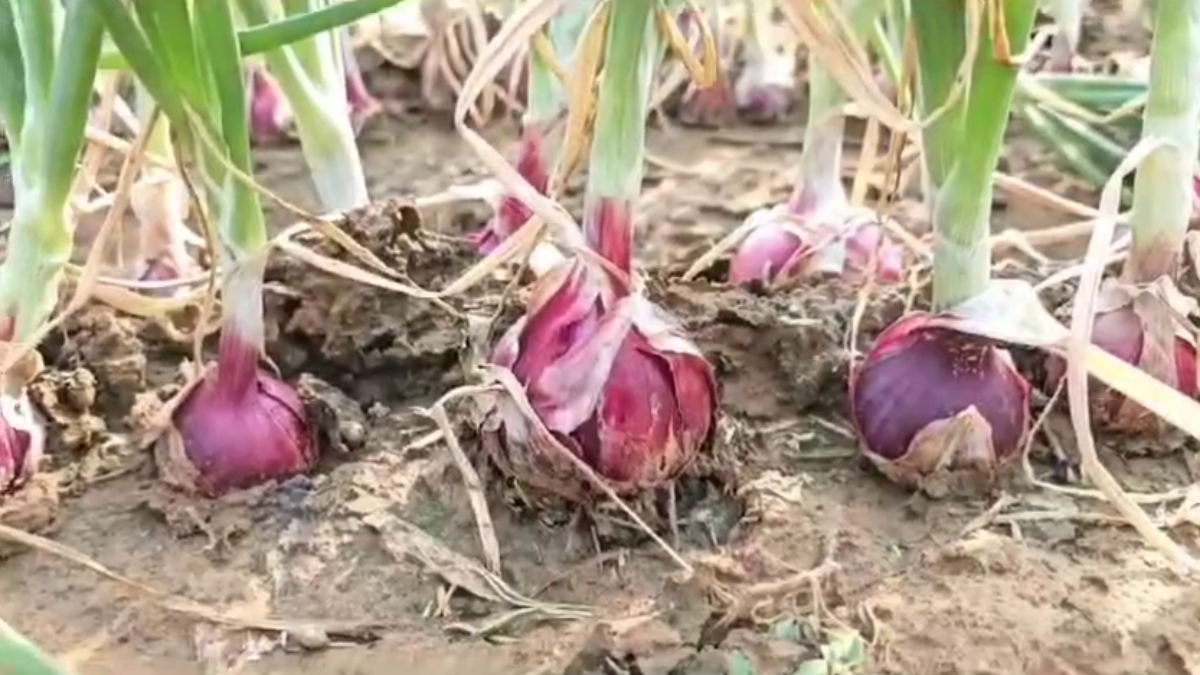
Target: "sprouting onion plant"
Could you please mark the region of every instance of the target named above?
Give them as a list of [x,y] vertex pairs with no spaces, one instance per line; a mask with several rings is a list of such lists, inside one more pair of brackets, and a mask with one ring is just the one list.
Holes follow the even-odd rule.
[[249,72],[251,91],[250,120],[252,140],[255,144],[267,144],[276,142],[291,136],[295,127],[295,119],[289,103],[278,83],[263,64],[253,63],[247,66]]
[[[961,468],[991,477],[1000,463],[1018,456],[1029,428],[1029,385],[1015,369],[1010,354],[999,345],[960,331],[944,312],[987,291],[991,276],[990,220],[993,191],[992,180],[1006,129],[1018,67],[1011,58],[1027,46],[1037,0],[1011,0],[988,7],[987,14],[973,27],[962,0],[920,0],[910,5],[917,50],[920,113],[928,123],[921,133],[928,202],[932,212],[934,237],[933,313],[917,312],[905,316],[885,330],[851,378],[852,415],[866,455],[890,477],[906,484],[919,484],[931,474],[944,468]],[[978,30],[978,46],[968,80],[960,89],[954,81],[967,52],[971,29]]]
[[[1148,96],[1142,120],[1142,140],[1156,140],[1166,144],[1149,155],[1136,173],[1130,221],[1132,244],[1121,277],[1108,279],[1101,289],[1092,335],[1096,345],[1194,398],[1198,390],[1196,345],[1184,318],[1195,312],[1195,301],[1184,297],[1175,287],[1194,201],[1193,178],[1197,154],[1200,150],[1200,91],[1190,84],[1200,79],[1200,2],[1193,0],[1156,3]],[[1099,418],[1118,430],[1148,432],[1165,428],[1157,416],[1115,392],[1106,390],[1090,398]]]
[[[894,281],[901,277],[902,249],[888,239],[872,210],[851,206],[842,181],[842,154],[845,137],[845,118],[843,111],[848,97],[817,57],[809,55],[808,116],[804,127],[803,144],[797,181],[788,202],[752,214],[748,220],[746,237],[733,256],[730,266],[730,280],[736,284],[758,283],[767,286],[779,285],[799,277],[819,273],[856,277],[869,268],[874,260],[879,279]],[[842,0],[840,4],[856,36],[866,37],[884,6],[884,0]]]
[[[543,194],[548,190],[556,150],[561,141],[567,101],[564,74],[572,69],[572,58],[581,33],[592,9],[585,2],[564,8],[545,28],[544,35],[528,53],[528,78],[526,109],[522,121],[522,130],[514,165],[521,176]],[[502,195],[499,199],[495,214],[473,239],[483,254],[489,253],[526,223],[531,215],[530,210],[512,195]]]
[[[57,303],[61,275],[72,254],[75,224],[70,204],[103,37],[103,24],[90,0],[45,3],[40,0],[16,0],[0,3],[0,120],[7,131],[14,198],[14,211],[4,261],[0,268],[0,344],[31,343]],[[20,365],[0,374],[0,495],[18,487],[35,471],[43,449],[45,435],[42,421],[26,396],[25,387],[37,372],[36,355],[32,352]]]
[[300,398],[295,390],[259,365],[264,343],[263,278],[270,244],[258,191],[247,182],[252,170],[244,56],[273,50],[347,24],[382,3],[357,0],[237,31],[232,4],[223,2],[186,3],[137,0],[130,9],[122,0],[90,0],[99,10],[120,54],[172,124],[177,151],[188,170],[195,171],[204,194],[203,206],[220,242],[219,261],[222,318],[216,370],[209,370],[173,413],[174,427],[157,442],[155,457],[163,480],[178,487],[211,496],[305,471],[313,465],[317,451]]
[[[287,46],[267,51],[263,55],[269,73],[274,77],[285,96],[294,117],[296,131],[322,207],[330,211],[342,211],[365,205],[369,201],[364,174],[356,140],[356,127],[347,106],[348,58],[353,62],[353,53],[349,49],[349,35],[334,29]],[[301,16],[327,7],[330,0],[239,0],[238,6],[250,27],[258,26],[287,17]],[[277,12],[277,5],[283,8],[283,14]],[[358,75],[355,63],[352,72]]]
[[528,484],[569,499],[584,499],[590,487],[564,458],[569,451],[620,492],[656,487],[680,474],[707,444],[716,422],[716,388],[713,369],[669,316],[643,296],[634,267],[634,204],[641,191],[647,118],[657,69],[665,55],[662,27],[675,21],[665,3],[640,0],[613,0],[596,6],[580,44],[591,44],[592,30],[603,30],[603,69],[598,89],[582,228],[583,247],[536,281],[525,315],[499,340],[491,360],[511,373],[520,387],[494,400],[481,428],[485,444],[499,466]]

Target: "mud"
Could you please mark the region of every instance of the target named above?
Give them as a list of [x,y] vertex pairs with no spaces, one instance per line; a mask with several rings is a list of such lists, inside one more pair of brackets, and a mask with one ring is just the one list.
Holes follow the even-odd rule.
[[[906,307],[911,288],[869,294],[859,313],[860,288],[830,282],[805,284],[774,295],[723,286],[718,268],[699,281],[681,282],[678,271],[754,209],[786,197],[797,153],[793,126],[701,132],[672,127],[651,134],[652,165],[638,218],[651,296],[675,314],[718,370],[723,420],[710,457],[677,487],[679,534],[661,531],[691,569],[690,575],[616,511],[529,508],[480,456],[463,401],[449,405],[453,431],[481,474],[501,551],[500,569],[488,569],[460,471],[421,407],[469,379],[469,367],[487,347],[475,329],[495,316],[500,330],[520,312],[521,291],[501,307],[507,281],[490,281],[442,305],[348,281],[278,253],[268,269],[268,354],[297,386],[328,450],[314,474],[205,503],[159,486],[146,451],[146,432],[180,384],[191,344],[158,326],[94,306],[75,317],[44,346],[49,368],[32,391],[55,429],[43,474],[0,506],[0,521],[43,533],[74,552],[75,560],[6,543],[0,551],[0,615],[43,646],[91,674],[357,673],[643,675],[783,674],[820,655],[865,660],[868,673],[1103,675],[1200,673],[1200,599],[1127,529],[1106,523],[1104,504],[1026,485],[1018,470],[1000,494],[936,499],[903,491],[860,466],[844,400],[851,358]],[[382,204],[340,225],[390,269],[393,281],[436,290],[476,259],[462,236],[480,226],[488,212],[477,205],[417,213],[404,200],[484,177],[443,120],[408,112],[367,129],[363,152],[371,190]],[[1104,459],[1130,489],[1161,492],[1197,480],[1193,455],[1124,459],[1124,442],[1105,439]],[[313,206],[303,164],[293,147],[259,152],[261,178],[272,190],[304,208]],[[1034,474],[1050,480],[1060,469],[1050,457],[1074,451],[1062,420],[1053,419],[1034,447]],[[1047,216],[1011,205],[996,214],[997,228],[1038,228]],[[1200,548],[1194,517],[1183,509],[1173,535],[1192,550]],[[304,241],[324,256],[363,265],[340,246]],[[921,230],[921,207],[907,202],[898,212]],[[78,558],[83,555],[127,580],[98,575]],[[272,207],[272,226],[282,230],[296,218]],[[503,145],[512,137],[503,126],[489,132]],[[1010,167],[1033,166],[1029,157],[1016,156]],[[176,321],[190,331],[194,315]]]

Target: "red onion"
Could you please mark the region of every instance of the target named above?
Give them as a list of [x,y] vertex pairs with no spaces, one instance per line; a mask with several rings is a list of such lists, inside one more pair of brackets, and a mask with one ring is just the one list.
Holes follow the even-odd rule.
[[797,211],[795,201],[791,205],[779,205],[752,215],[752,230],[738,248],[731,260],[730,281],[736,284],[761,283],[771,286],[799,277],[822,273],[831,274],[853,281],[860,280],[875,259],[875,276],[880,281],[891,283],[901,280],[903,269],[903,252],[900,246],[887,237],[872,212],[839,206],[823,213],[807,216]]
[[796,102],[795,81],[796,54],[788,43],[774,35],[780,28],[768,22],[761,25],[762,35],[754,36],[747,44],[744,61],[734,83],[734,94],[737,108],[741,117],[748,122],[766,124],[778,122],[791,112]]
[[289,135],[293,122],[293,117],[289,103],[274,78],[263,67],[251,67],[251,97],[250,122],[252,139],[258,143],[268,143]]
[[32,411],[28,399],[23,396],[19,398],[4,396],[0,398],[0,497],[14,491],[23,485],[30,476],[35,473],[43,452],[44,434],[41,424]]
[[[512,195],[504,195],[493,217],[484,228],[473,236],[474,243],[485,256],[494,250],[504,241],[514,234],[528,221],[532,214],[529,208]],[[535,126],[528,126],[522,134],[515,166],[518,173],[540,192],[545,194],[549,184],[549,172],[544,156],[542,132]]]
[[493,362],[513,372],[537,418],[529,419],[510,401],[501,401],[489,415],[484,428],[489,447],[501,467],[531,484],[568,498],[580,498],[586,486],[549,444],[558,442],[623,493],[656,486],[678,475],[706,445],[713,430],[716,411],[716,385],[711,366],[662,311],[638,294],[619,294],[602,274],[577,261],[561,265],[536,282],[526,315],[503,336],[493,355]]
[[1015,368],[1008,351],[975,336],[956,331],[937,316],[918,312],[903,317],[884,331],[862,365],[851,376],[852,416],[867,457],[892,479],[913,487],[943,468],[975,470],[989,475],[1000,465],[1019,456],[1030,427],[1029,385]]
[[[1111,354],[1132,365],[1144,367],[1146,331],[1142,320],[1130,304],[1097,313],[1093,326],[1093,343]],[[1117,392],[1107,388],[1099,388],[1090,395],[1090,402],[1096,412],[1096,417],[1106,428],[1131,432],[1148,432],[1158,427],[1159,421],[1156,416]],[[1194,343],[1183,335],[1174,338],[1175,388],[1194,399],[1200,392],[1197,367],[1197,349]],[[1049,361],[1047,366],[1049,383],[1054,384],[1064,375],[1065,367],[1061,359],[1055,358]]]
[[164,481],[177,487],[211,497],[302,473],[312,468],[317,458],[317,445],[309,429],[304,407],[294,389],[259,367],[262,324],[261,269],[249,268],[234,274],[221,297],[227,304],[220,341],[217,368],[194,389],[174,414],[175,433],[165,435],[156,448],[156,461]]

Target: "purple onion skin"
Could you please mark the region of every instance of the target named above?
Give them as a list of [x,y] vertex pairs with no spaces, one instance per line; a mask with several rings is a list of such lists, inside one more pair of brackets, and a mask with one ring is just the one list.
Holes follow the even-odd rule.
[[874,259],[876,280],[885,283],[896,283],[902,281],[904,277],[903,248],[897,243],[888,237],[880,225],[873,223],[869,223],[860,227],[847,240],[847,254],[846,273],[851,278],[857,280],[863,276]]
[[[851,380],[852,416],[867,455],[893,477],[904,482],[918,483],[938,464],[939,457],[928,454],[950,450],[958,453],[952,466],[968,465],[988,470],[1019,455],[1030,427],[1029,384],[1016,370],[1007,351],[974,336],[961,333],[936,323],[933,315],[917,312],[901,318],[886,329]],[[953,420],[965,420],[970,436],[945,437],[960,447],[942,447],[929,435]]]
[[[653,345],[636,327],[626,334],[605,382],[600,399],[582,424],[561,436],[559,440],[600,475],[615,483],[618,490],[634,490],[659,484],[679,473],[700,451],[712,434],[716,412],[716,384],[711,366],[698,354],[664,351]],[[598,295],[588,290],[588,271],[579,263],[559,269],[538,281],[526,316],[499,340],[492,361],[511,370],[522,384],[535,411],[544,418],[553,405],[561,405],[562,392],[548,390],[543,376],[552,365],[597,338],[606,310]]]
[[781,277],[789,276],[795,272],[802,254],[810,250],[807,242],[801,240],[797,234],[779,224],[768,222],[753,230],[737,249],[731,260],[729,278],[731,283],[743,285],[755,282],[774,283]]
[[250,123],[252,139],[257,143],[264,144],[280,140],[288,135],[291,123],[291,114],[286,98],[276,82],[264,68],[251,67],[251,90]]
[[[1092,343],[1131,365],[1141,366],[1146,334],[1141,319],[1130,305],[1097,314],[1093,324]],[[1159,424],[1156,416],[1135,404],[1131,407],[1126,406],[1127,398],[1108,388],[1101,388],[1091,394],[1090,401],[1102,426],[1112,430],[1139,433],[1152,432]],[[1193,399],[1200,395],[1200,381],[1197,368],[1197,347],[1184,338],[1175,337],[1176,389]],[[1051,358],[1047,364],[1048,385],[1055,387],[1065,372],[1065,365],[1060,358]]]
[[258,348],[227,330],[222,332],[217,371],[206,378],[175,412],[174,422],[182,440],[187,467],[164,466],[164,462],[176,461],[168,451],[157,454],[163,476],[190,476],[192,484],[178,486],[208,497],[213,497],[306,472],[314,466],[317,456],[315,440],[310,433],[303,405],[293,388],[258,367]]
[[[794,230],[778,220],[766,220],[743,240],[731,259],[729,277],[731,283],[741,285],[760,283],[771,285],[799,276],[811,275],[814,271],[808,263],[810,254],[814,253],[810,241],[826,241],[835,234],[825,232],[818,226],[809,240],[804,240]],[[895,283],[903,279],[903,249],[888,237],[877,223],[867,223],[857,227],[845,240],[846,259],[838,277],[857,283],[864,279],[871,263],[875,259],[874,275],[876,280],[883,283]],[[812,223],[800,222],[799,226],[803,228],[811,227]],[[832,224],[824,230],[837,229],[837,224]],[[793,206],[788,206],[797,215]]]
[[[483,229],[473,235],[473,242],[481,253],[485,255],[489,254],[520,229],[532,217],[532,212],[518,199],[510,195],[505,195],[501,200],[496,213]],[[545,194],[549,184],[549,172],[544,154],[542,133],[537,128],[529,127],[523,132],[515,165],[516,171],[541,193]]]
[[40,458],[40,450],[34,447],[29,433],[14,428],[4,416],[0,413],[0,496],[11,493],[21,486],[33,472]]
[[737,106],[740,117],[745,121],[752,124],[765,125],[776,124],[788,116],[794,107],[794,91],[783,87],[770,85],[760,85],[747,90],[742,99],[738,101]]
[[633,264],[633,247],[634,217],[632,200],[609,197],[598,197],[591,203],[586,203],[583,224],[584,233],[590,247],[618,268],[627,273],[631,273]]
[[[0,497],[16,490],[35,472],[41,458],[42,450],[40,444],[34,444],[32,436],[29,432],[16,428],[3,412],[0,412]],[[11,341],[15,328],[15,319],[11,316],[0,316],[0,341]]]

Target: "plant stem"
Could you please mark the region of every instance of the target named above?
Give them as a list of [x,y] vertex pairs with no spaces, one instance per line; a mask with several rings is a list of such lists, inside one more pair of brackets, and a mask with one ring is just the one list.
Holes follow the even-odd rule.
[[611,0],[611,12],[608,23],[604,69],[598,97],[594,139],[591,147],[584,210],[584,234],[590,246],[619,268],[629,272],[632,268],[633,204],[640,192],[644,171],[646,121],[656,68],[663,55],[663,47],[654,15],[659,3],[645,0]]
[[1143,138],[1163,139],[1175,147],[1163,147],[1148,156],[1136,173],[1131,217],[1132,247],[1124,272],[1128,280],[1137,283],[1150,283],[1162,276],[1175,277],[1193,206],[1192,179],[1194,163],[1200,147],[1197,125],[1200,120],[1200,56],[1200,0],[1172,0],[1156,3],[1149,92],[1143,119]]
[[[961,135],[954,147],[953,164],[943,184],[939,186],[932,170],[934,193],[933,225],[935,233],[933,289],[934,310],[942,310],[960,303],[984,291],[989,283],[991,270],[990,221],[993,193],[992,179],[1002,147],[1019,67],[998,61],[988,21],[984,21],[977,56],[972,73]],[[1002,3],[1008,39],[1013,55],[1020,55],[1027,46],[1038,0],[1007,0]]]
[[263,311],[263,280],[266,262],[266,251],[251,257],[244,258],[234,263],[222,286],[223,309],[222,326],[218,350],[219,367],[217,376],[224,384],[225,391],[236,394],[247,394],[256,381],[259,359],[263,349],[265,334]]
[[12,2],[0,2],[0,81],[6,84],[0,88],[0,124],[8,129],[10,147],[15,145],[19,131],[23,125],[25,103],[26,99],[24,78],[25,69],[12,4]]
[[341,2],[334,2],[314,11],[293,15],[281,20],[257,25],[239,32],[238,39],[242,56],[250,56],[275,50],[336,28],[352,24],[366,17],[382,11],[404,0],[348,0]]
[[[199,3],[196,7],[195,26],[204,46],[205,61],[211,70],[213,95],[218,102],[221,137],[230,163],[244,174],[253,175],[247,114],[248,104],[242,60],[238,45],[232,7],[227,3]],[[236,264],[245,259],[258,257],[267,247],[267,230],[257,191],[223,170],[218,180],[217,170],[207,165],[214,160],[207,160],[204,167],[211,180],[221,187],[220,198],[216,200],[219,228],[231,263]]]
[[[303,153],[323,208],[333,211],[343,211],[368,204],[369,197],[352,121],[347,110],[344,72],[338,36],[333,34],[264,53],[263,58],[271,75],[275,77],[292,110]],[[269,16],[261,0],[242,0],[240,7],[251,24],[266,24]]]
[[[841,159],[845,128],[845,117],[840,111],[849,98],[817,58],[810,55],[808,59],[809,85],[809,107],[800,162],[800,175],[790,200],[790,209],[798,214],[826,208],[837,208],[846,204],[846,194],[841,178]],[[841,0],[852,30],[858,36],[866,36],[885,5],[883,0]]]
[[[928,117],[948,99],[960,64],[966,55],[967,16],[962,0],[923,0],[920,6],[913,8],[910,17],[915,31],[918,53],[919,89],[918,102],[922,117]],[[924,129],[921,139],[924,167],[932,190],[926,195],[931,205],[937,191],[945,182],[956,159],[962,136],[966,98],[965,95],[932,124]]]
[[[70,0],[62,42],[52,69],[28,69],[26,73],[42,72],[50,81],[26,88],[29,93],[46,97],[40,102],[31,94],[26,106],[26,127],[12,153],[12,174],[16,204],[5,262],[0,268],[0,315],[15,318],[12,338],[20,342],[28,338],[55,307],[60,276],[73,250],[74,224],[68,214],[68,202],[82,145],[103,32],[100,18],[89,0]],[[32,30],[27,33],[55,43],[57,37]],[[31,45],[32,52],[41,51]]]
[[14,173],[16,202],[7,249],[7,256],[0,270],[0,317],[11,317],[14,321],[12,340],[20,342],[28,339],[52,311],[57,301],[59,284],[62,271],[70,259],[73,247],[73,229],[65,203],[53,204],[41,198]]

